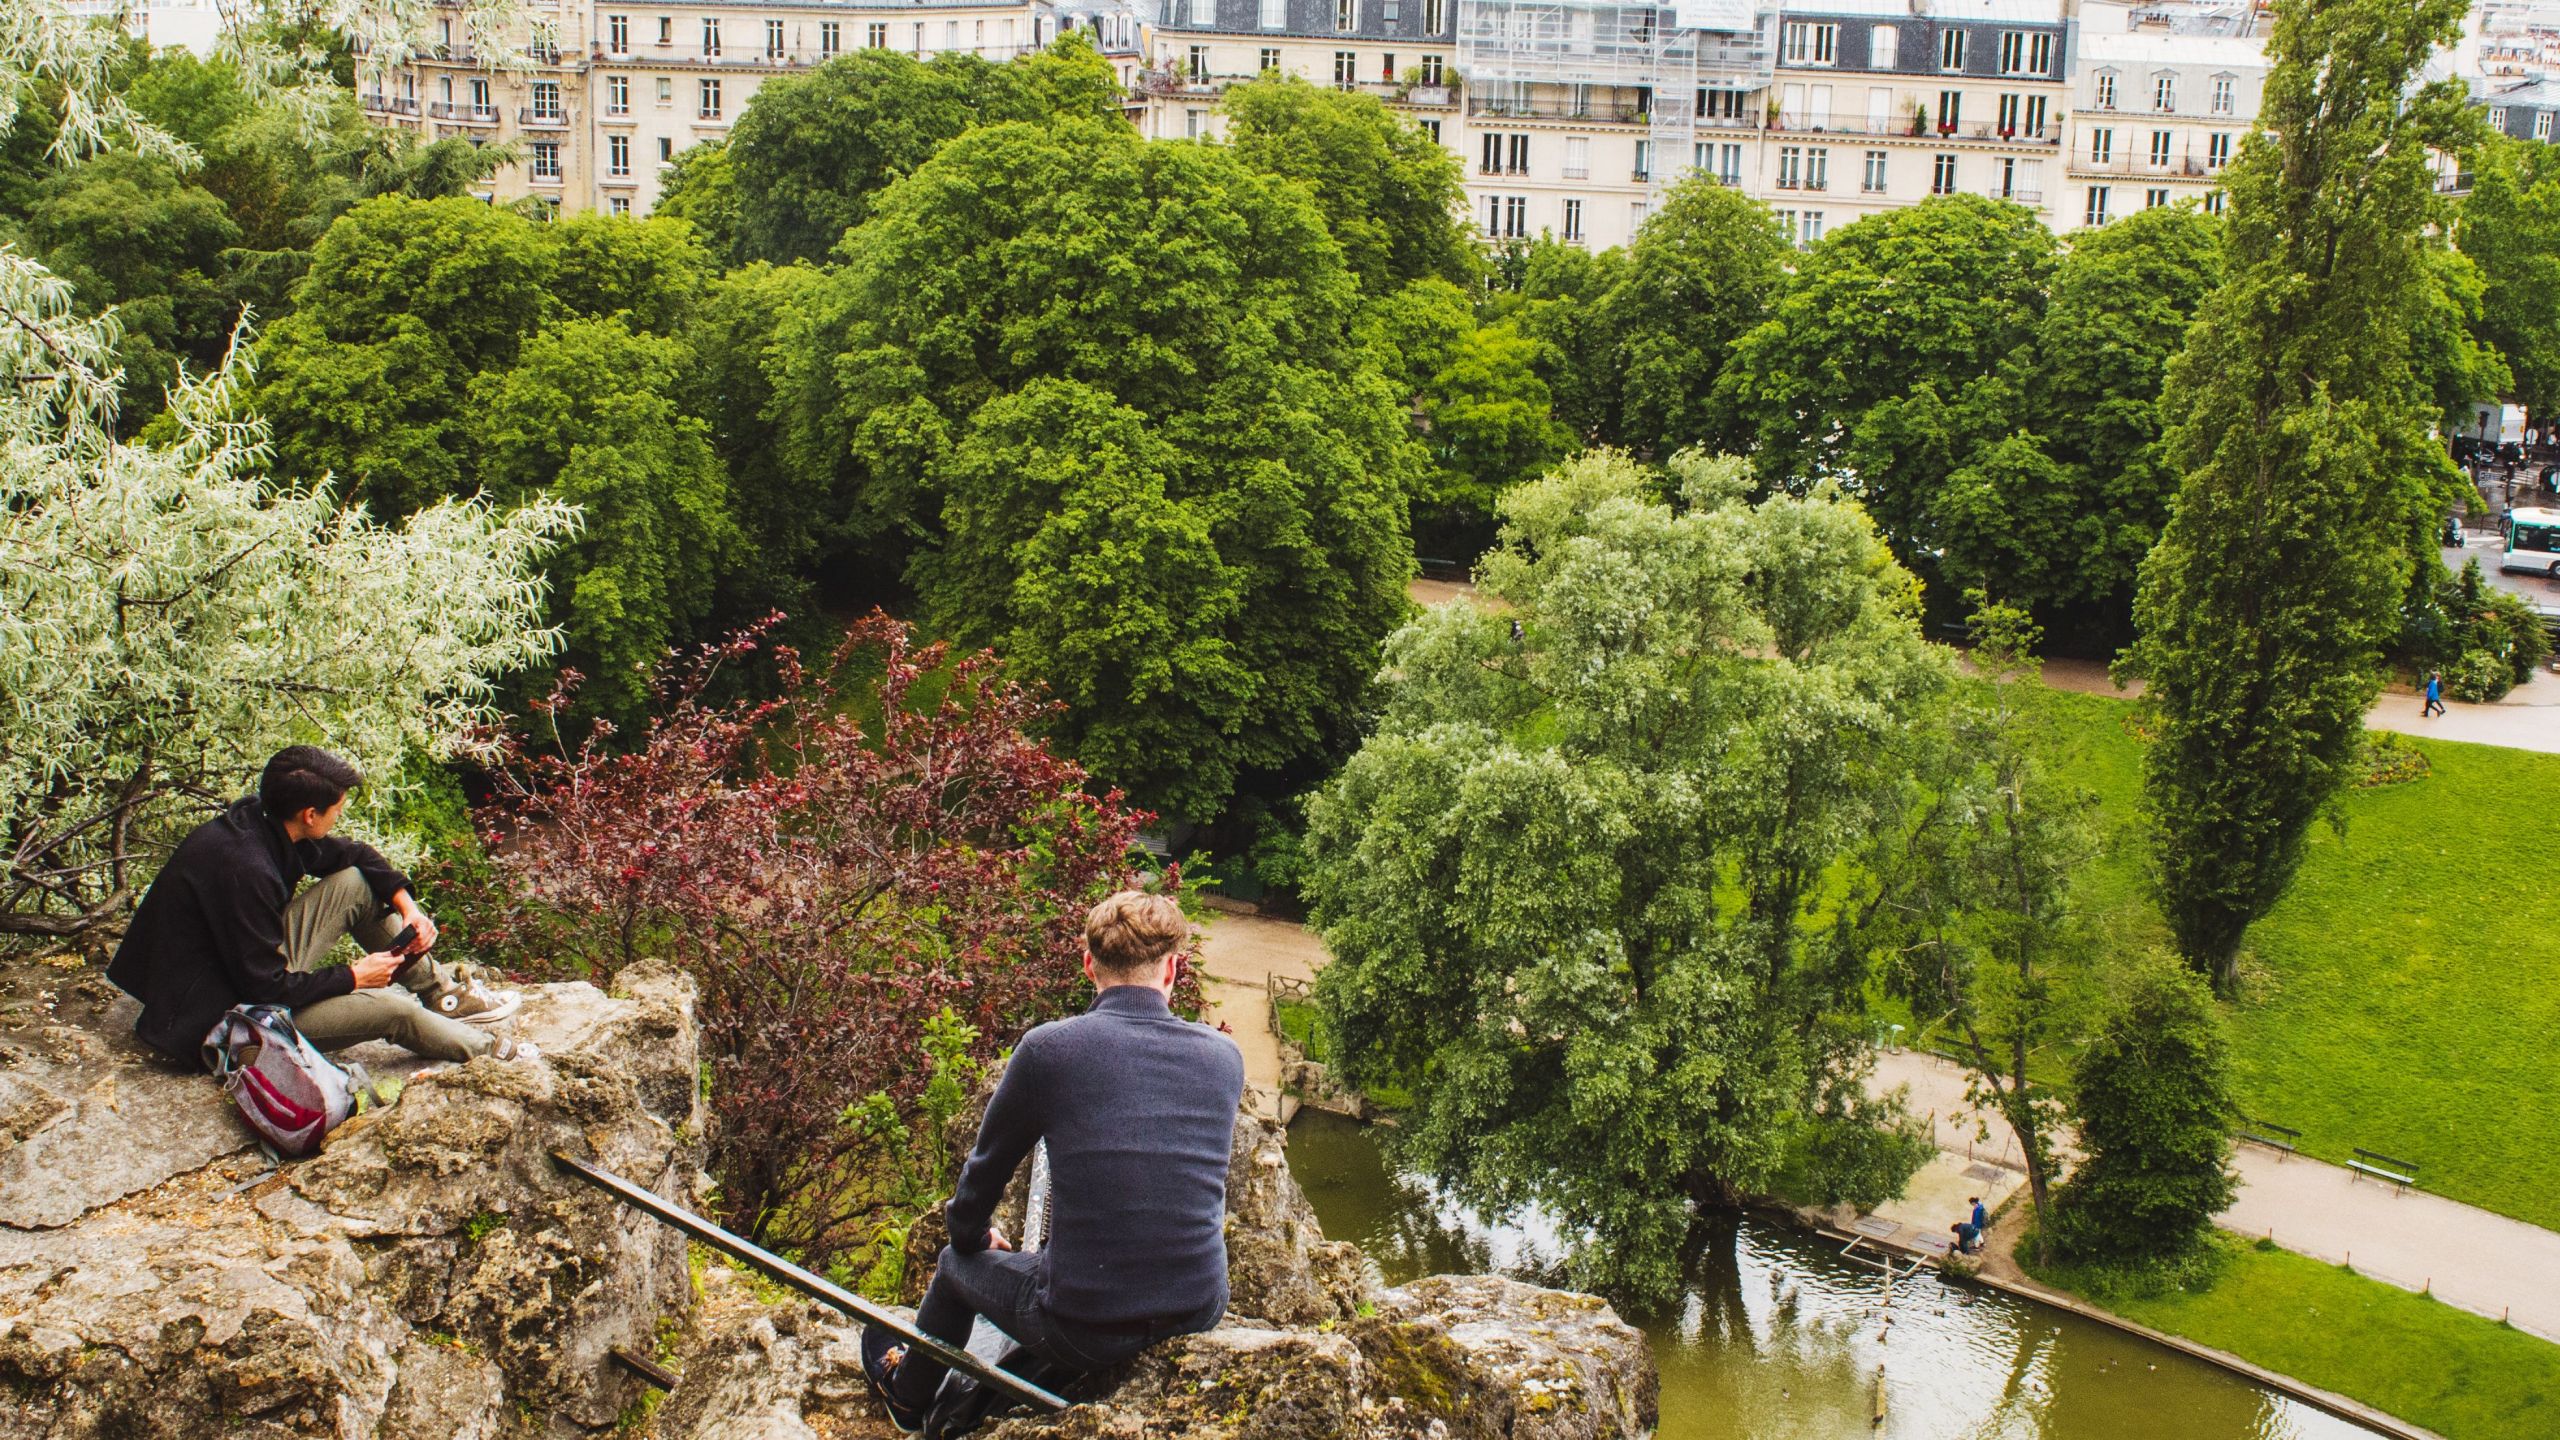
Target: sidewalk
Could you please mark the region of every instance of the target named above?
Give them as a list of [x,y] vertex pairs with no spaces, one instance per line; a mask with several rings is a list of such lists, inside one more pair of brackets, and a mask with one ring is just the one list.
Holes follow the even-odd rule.
[[[2422,1192],[2401,1192],[2328,1163],[2244,1143],[2234,1153],[2241,1189],[2233,1205],[2217,1219],[2227,1228],[2330,1263],[2350,1264],[2358,1273],[2412,1290],[2431,1290],[2437,1299],[2494,1318],[2504,1315],[2520,1330],[2560,1342],[2560,1233]],[[1989,1122],[1990,1140],[1978,1141],[1961,1068],[1930,1055],[1909,1051],[1881,1054],[1869,1087],[1876,1092],[1909,1085],[1911,1109],[1925,1116],[1936,1111],[1938,1144],[1949,1151],[1975,1146],[1987,1157],[2017,1156],[2015,1136],[1995,1117]]]
[[1250,914],[1221,911],[1206,926],[1197,967],[1210,1008],[1209,1021],[1226,1024],[1243,1054],[1249,1103],[1264,1117],[1278,1120],[1281,1076],[1278,1042],[1270,1029],[1265,979],[1275,974],[1311,980],[1327,958],[1320,942],[1295,923]]

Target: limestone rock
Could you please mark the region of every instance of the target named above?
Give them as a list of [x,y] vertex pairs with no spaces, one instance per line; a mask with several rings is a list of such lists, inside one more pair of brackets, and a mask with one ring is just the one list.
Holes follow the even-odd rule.
[[323,1435],[400,1439],[521,1433],[528,1418],[573,1431],[611,1426],[638,1391],[605,1357],[614,1344],[649,1350],[660,1317],[684,1305],[687,1282],[682,1238],[557,1173],[548,1152],[562,1148],[679,1195],[699,1171],[692,990],[672,972],[645,966],[625,973],[611,997],[584,983],[534,988],[516,1027],[545,1052],[538,1064],[481,1061],[423,1071],[382,1054],[381,1070],[413,1072],[396,1107],[348,1122],[317,1157],[271,1171],[209,1081],[142,1068],[104,1001],[99,1015],[0,1032],[0,1044],[39,1058],[24,1068],[82,1097],[0,1159],[17,1159],[68,1125],[97,1145],[107,1123],[89,1114],[103,1092],[126,1097],[121,1123],[203,1139],[143,1149],[112,1175],[95,1165],[58,1187],[41,1171],[0,1175],[0,1437]]

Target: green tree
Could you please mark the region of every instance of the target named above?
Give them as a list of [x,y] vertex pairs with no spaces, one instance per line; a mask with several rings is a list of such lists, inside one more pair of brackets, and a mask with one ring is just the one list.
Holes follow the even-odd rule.
[[1543,236],[1524,253],[1518,289],[1496,294],[1488,308],[1491,316],[1512,318],[1523,334],[1542,343],[1541,374],[1550,387],[1555,418],[1584,443],[1628,444],[1619,420],[1621,397],[1619,312],[1602,303],[1623,280],[1627,266],[1626,252],[1615,248],[1598,253]]
[[660,199],[652,211],[653,217],[686,220],[708,250],[718,261],[735,266],[742,261],[741,204],[731,153],[726,142],[709,142],[694,145],[677,154],[663,181]]
[[2485,283],[2480,305],[2481,333],[2497,348],[2512,372],[2516,399],[2538,423],[2560,413],[2560,167],[2546,144],[2493,137],[2474,159],[2474,187],[2461,205],[2456,240],[2461,252],[2476,264]]
[[1760,325],[1785,285],[1789,245],[1769,208],[1700,173],[1676,184],[1658,211],[1646,218],[1630,247],[1624,272],[1600,302],[1606,313],[1600,324],[1615,340],[1613,363],[1622,406],[1617,441],[1665,457],[1691,445],[1738,451],[1750,435],[1717,385],[1737,342]]
[[1509,323],[1466,329],[1421,390],[1420,407],[1426,427],[1423,439],[1433,463],[1420,506],[1441,523],[1472,529],[1490,524],[1496,496],[1509,486],[1540,474],[1573,447],[1573,435],[1552,417],[1551,393],[1537,371],[1543,345],[1524,337]]
[[1899,824],[1914,792],[1911,733],[1949,682],[1948,660],[1918,633],[1914,587],[1857,508],[1829,490],[1745,506],[1742,462],[1679,456],[1677,506],[1622,452],[1592,452],[1502,496],[1503,545],[1483,563],[1483,586],[1511,611],[1444,605],[1409,623],[1388,642],[1377,730],[1307,808],[1311,914],[1335,958],[1317,985],[1349,1081],[1409,1085],[1418,1102],[1398,1131],[1404,1153],[1469,1201],[1500,1209],[1540,1203],[1594,1242],[1574,1257],[1578,1282],[1652,1300],[1670,1292],[1695,1211],[1771,1185],[1791,1156],[1840,1185],[1822,1198],[1872,1202],[1894,1191],[1927,1147],[1863,1102],[1865,939],[1836,922],[1838,870],[1876,832]]
[[2454,493],[2450,459],[2429,432],[2435,410],[2411,340],[2416,319],[2438,300],[2429,231],[2448,218],[2434,188],[2428,152],[2461,149],[2478,125],[2457,82],[2418,84],[2424,58],[2457,34],[2462,0],[2341,0],[2279,9],[2259,131],[2227,170],[2227,281],[2207,302],[2167,382],[2167,455],[2184,476],[2174,512],[2142,572],[2130,669],[2147,677],[2157,733],[2144,758],[2163,906],[2179,951],[2222,990],[2234,984],[2245,930],[2281,896],[2299,865],[2308,828],[2349,775],[2424,525]]
[[550,304],[558,311],[585,317],[623,316],[642,333],[665,335],[678,332],[714,273],[711,259],[687,222],[655,217],[639,220],[592,213],[563,219],[538,232],[550,251]]
[[1228,88],[1221,102],[1229,121],[1228,143],[1248,165],[1305,184],[1363,289],[1377,295],[1429,277],[1468,286],[1482,269],[1477,249],[1463,221],[1465,194],[1459,161],[1444,146],[1371,95],[1317,86],[1301,78],[1274,75]]
[[1982,438],[2015,430],[2023,401],[2006,364],[2037,331],[2055,261],[2056,241],[2031,210],[2006,202],[1956,194],[1868,217],[1829,235],[1802,258],[1793,282],[1758,326],[1743,337],[1723,370],[1724,399],[1756,430],[1756,461],[1765,484],[1800,487],[1827,476],[1849,483],[1906,559],[1937,548],[1932,515],[1947,480]]
[[[953,619],[963,644],[991,644],[1040,618],[994,614],[981,602],[990,577],[933,558],[941,532],[967,536],[970,556],[1020,555],[1022,565],[1086,564],[1041,537],[1053,520],[1041,495],[1081,495],[1099,460],[1040,452],[1038,481],[983,497],[988,454],[1022,453],[1018,419],[1034,381],[1066,382],[1039,409],[1065,406],[1092,443],[1119,446],[1130,414],[1160,441],[1164,494],[1197,509],[1241,600],[1220,634],[1252,695],[1216,742],[1182,746],[1206,767],[1184,776],[1151,773],[1131,791],[1144,804],[1205,819],[1237,785],[1347,751],[1380,638],[1403,616],[1411,555],[1402,509],[1423,464],[1404,407],[1353,335],[1358,289],[1302,186],[1257,173],[1223,148],[1140,141],[1116,120],[1109,125],[1011,124],[970,130],[885,193],[821,295],[790,317],[773,347],[786,458],[805,494],[846,496],[838,524],[885,560],[907,560],[927,610]],[[1096,694],[1113,711],[1078,717],[1083,735],[1148,733],[1157,720],[1123,697]],[[1129,503],[1146,470],[1090,504],[1095,515]],[[1009,604],[1025,605],[1051,581],[1018,574]],[[1018,670],[1054,685],[1070,681],[1014,656]]]
[[788,312],[809,303],[824,285],[822,272],[807,266],[775,267],[758,261],[709,283],[683,334],[691,359],[678,381],[681,407],[707,424],[709,440],[728,478],[731,507],[751,562],[732,568],[719,612],[741,624],[778,609],[798,618],[812,618],[812,581],[840,539],[826,519],[842,510],[840,501],[801,489],[774,446],[775,398],[767,357]]
[[2083,1158],[2055,1198],[2053,1240],[2069,1259],[2163,1266],[2196,1251],[2238,1191],[2228,1166],[2234,1110],[2229,1093],[2227,1045],[2214,1001],[2199,978],[2167,962],[2138,967],[2124,997],[2074,1067],[2072,1108]]
[[736,260],[825,260],[849,231],[869,218],[879,191],[923,165],[945,142],[977,125],[1074,117],[1119,121],[1118,90],[1110,67],[1082,36],[1070,34],[1042,54],[1002,65],[965,52],[945,51],[923,62],[902,51],[868,48],[852,51],[805,75],[780,77],[763,86],[731,132],[725,159],[736,194]]
[[517,504],[541,495],[580,507],[584,526],[551,567],[554,611],[566,630],[567,660],[590,676],[580,701],[627,726],[644,714],[649,686],[671,645],[686,638],[710,610],[715,584],[737,540],[723,474],[702,421],[682,413],[672,398],[691,359],[680,341],[637,333],[619,318],[566,320],[526,341],[518,364],[472,384],[469,422],[479,477],[491,492]]
[[2051,732],[2035,651],[2039,633],[2023,608],[1986,602],[1977,590],[1971,659],[1987,683],[1959,691],[1915,824],[1881,836],[1865,868],[1871,888],[1860,902],[1871,912],[1884,981],[1967,1067],[1969,1101],[2004,1120],[2019,1139],[2040,1239],[2044,1237],[2065,1103],[2042,1078],[2056,1043],[2074,1038],[2098,944],[2073,895],[2076,880],[2096,852],[2090,793],[2056,776],[2039,756]]

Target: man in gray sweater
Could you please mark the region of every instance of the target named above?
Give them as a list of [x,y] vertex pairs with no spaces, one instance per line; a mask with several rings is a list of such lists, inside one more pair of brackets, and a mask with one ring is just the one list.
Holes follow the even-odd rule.
[[[1085,971],[1099,991],[1088,1014],[1036,1027],[1023,1037],[993,1096],[947,1212],[950,1240],[917,1313],[917,1329],[955,1346],[963,1346],[981,1314],[1032,1354],[1075,1373],[1103,1369],[1165,1338],[1211,1329],[1223,1315],[1229,1290],[1224,1240],[1225,1182],[1243,1083],[1242,1059],[1232,1039],[1168,1009],[1189,925],[1172,899],[1126,890],[1097,904],[1087,918]],[[894,1424],[913,1433],[943,1379],[947,1367],[875,1327],[863,1335],[864,1367]],[[1035,1256],[1018,1253],[991,1220],[1016,1167],[1045,1140],[1051,1176],[1050,1243]]]

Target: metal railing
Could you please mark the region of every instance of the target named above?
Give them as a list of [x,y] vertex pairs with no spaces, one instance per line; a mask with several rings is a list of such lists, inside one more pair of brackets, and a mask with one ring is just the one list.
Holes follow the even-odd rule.
[[1647,119],[1647,112],[1640,106],[1630,103],[1575,102],[1570,100],[1519,100],[1475,95],[1470,97],[1466,109],[1470,116],[1489,118],[1584,120],[1609,123],[1639,123]]
[[498,122],[501,112],[496,105],[477,105],[459,102],[436,101],[429,104],[428,113],[432,118],[457,121],[465,123],[494,125]]
[[619,1201],[756,1270],[773,1281],[871,1325],[883,1327],[952,1369],[1016,1398],[1049,1410],[1067,1410],[1070,1402],[1039,1385],[990,1364],[967,1351],[923,1333],[886,1310],[666,1200],[626,1178],[554,1150],[552,1159],[563,1171]]
[[553,129],[566,128],[571,117],[565,107],[545,109],[527,106],[519,108],[519,125],[524,127]]

